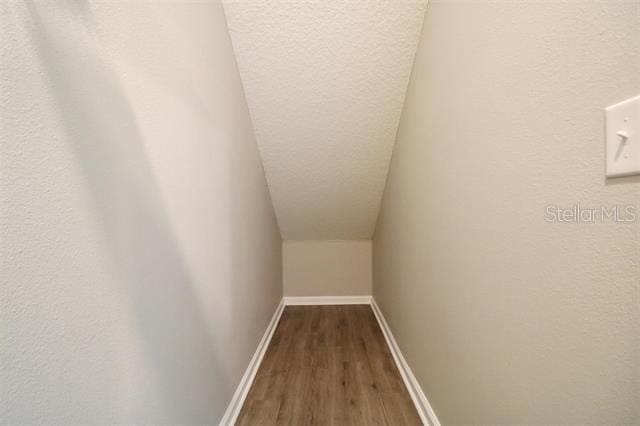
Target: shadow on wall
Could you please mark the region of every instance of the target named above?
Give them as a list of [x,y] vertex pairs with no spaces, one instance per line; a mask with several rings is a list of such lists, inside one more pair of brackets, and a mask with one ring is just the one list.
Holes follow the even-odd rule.
[[[118,274],[117,281],[122,284],[121,291],[129,297],[144,353],[160,383],[156,391],[160,392],[162,399],[159,413],[144,406],[144,401],[131,401],[129,421],[153,421],[176,422],[183,421],[211,423],[221,414],[211,398],[220,389],[233,388],[218,361],[217,346],[209,331],[193,288],[193,283],[161,201],[160,193],[144,150],[132,109],[115,75],[97,55],[62,34],[38,3],[30,1],[28,7],[33,23],[31,36],[49,80],[54,99],[58,106],[87,189],[90,193]],[[67,5],[69,14],[77,17],[80,23],[91,20],[90,10],[81,1]],[[111,395],[125,391],[116,383]],[[116,413],[122,407],[114,407]]]

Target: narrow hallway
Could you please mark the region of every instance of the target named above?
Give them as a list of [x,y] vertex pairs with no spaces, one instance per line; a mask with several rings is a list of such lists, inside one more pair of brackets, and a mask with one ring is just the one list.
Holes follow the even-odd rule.
[[237,425],[306,424],[375,425],[419,425],[421,421],[394,362],[370,305],[330,305],[326,306],[290,306],[286,307],[237,421]]
[[0,425],[158,425],[213,426],[396,425],[455,426],[640,425],[640,0],[573,1],[413,0],[0,0]]

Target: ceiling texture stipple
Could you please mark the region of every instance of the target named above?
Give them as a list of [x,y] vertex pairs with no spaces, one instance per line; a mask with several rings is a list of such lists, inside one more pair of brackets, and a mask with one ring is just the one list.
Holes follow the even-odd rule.
[[282,237],[287,240],[370,239],[373,233],[391,155],[426,6],[424,1],[248,1],[225,1],[224,6],[229,29]]

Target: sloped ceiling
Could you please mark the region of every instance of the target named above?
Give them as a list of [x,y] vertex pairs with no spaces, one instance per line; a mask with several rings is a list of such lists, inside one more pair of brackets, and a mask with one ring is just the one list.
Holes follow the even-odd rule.
[[256,1],[226,1],[224,5],[229,29],[279,225],[284,239],[369,239],[373,234],[406,89],[423,20],[425,3],[417,1]]

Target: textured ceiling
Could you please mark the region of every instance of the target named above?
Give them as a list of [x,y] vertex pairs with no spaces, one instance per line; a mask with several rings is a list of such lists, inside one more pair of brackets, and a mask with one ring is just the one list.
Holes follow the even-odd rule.
[[418,1],[345,1],[325,0],[309,2],[226,1],[224,5],[230,33],[279,225],[284,239],[369,239],[373,233],[404,98],[425,10],[425,3]]

